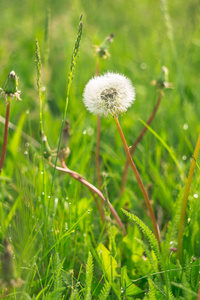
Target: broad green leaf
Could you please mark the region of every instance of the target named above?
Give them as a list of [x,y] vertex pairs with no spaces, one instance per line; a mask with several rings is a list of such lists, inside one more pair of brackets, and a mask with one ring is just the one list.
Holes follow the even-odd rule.
[[108,279],[112,282],[116,276],[119,276],[116,270],[116,269],[118,266],[117,261],[111,255],[110,251],[101,243],[97,246],[97,248],[96,249],[99,257],[102,263],[102,267]]
[[123,288],[123,291],[126,296],[131,296],[136,295],[143,292],[141,289],[134,284],[132,282],[128,276],[127,273],[127,266],[125,266],[121,268],[121,284]]

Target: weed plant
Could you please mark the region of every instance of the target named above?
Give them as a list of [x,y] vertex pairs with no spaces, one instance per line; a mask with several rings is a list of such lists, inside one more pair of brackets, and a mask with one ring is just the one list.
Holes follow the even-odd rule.
[[[200,216],[199,165],[198,161],[200,124],[199,45],[200,8],[197,0],[168,2],[164,0],[124,1],[44,1],[2,1],[0,3],[0,83],[1,89],[0,110],[0,151],[1,155],[0,194],[0,299],[110,299],[200,299],[199,284],[200,258]],[[133,151],[129,149],[148,195],[160,233],[156,236],[144,198],[131,169],[127,169],[126,179],[122,180],[126,161],[126,154],[112,116],[101,119],[88,113],[82,101],[85,86],[91,77],[103,74],[108,71],[123,74],[132,80],[136,94],[136,100],[123,116],[119,114],[116,123],[120,122],[129,147],[140,137]],[[6,89],[7,75],[19,80],[13,91]],[[167,67],[170,79],[164,80],[160,76],[163,65]],[[168,81],[174,85],[172,89],[159,89],[162,82],[165,88]],[[15,101],[13,94],[18,93],[17,88],[21,90],[21,101]]]

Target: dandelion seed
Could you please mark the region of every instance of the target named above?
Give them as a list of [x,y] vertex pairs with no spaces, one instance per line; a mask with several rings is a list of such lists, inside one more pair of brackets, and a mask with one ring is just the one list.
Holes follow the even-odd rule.
[[188,130],[188,124],[186,122],[183,126],[184,131],[185,130]]
[[198,198],[198,194],[196,192],[193,196],[195,196],[193,197],[197,199]]
[[130,80],[123,75],[116,73],[111,73],[109,72],[104,75],[92,78],[87,84],[84,91],[83,100],[86,107],[91,113],[108,117],[110,113],[111,115],[116,116],[125,112],[126,112],[127,108],[131,106],[135,99],[135,91]]

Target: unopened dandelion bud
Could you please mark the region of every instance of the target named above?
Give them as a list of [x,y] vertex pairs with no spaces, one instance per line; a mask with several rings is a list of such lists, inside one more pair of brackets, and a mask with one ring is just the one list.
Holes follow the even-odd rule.
[[130,80],[123,75],[116,73],[111,73],[109,72],[101,76],[96,76],[90,80],[87,84],[85,88],[83,97],[83,101],[87,109],[92,113],[97,115],[101,115],[108,118],[109,114],[115,117],[122,113],[126,112],[127,108],[131,106],[135,99],[135,90]]
[[6,94],[14,94],[17,90],[18,82],[18,78],[15,73],[16,72],[12,71],[8,74],[6,81],[4,83],[2,88]]
[[163,89],[167,88],[168,89],[173,87],[172,83],[168,82],[168,71],[167,67],[163,66],[161,69],[161,71],[159,77],[157,81],[153,80],[152,83],[152,85],[156,85],[158,88]]
[[8,75],[6,80],[3,85],[1,89],[0,87],[1,92],[0,96],[1,98],[5,98],[7,102],[11,97],[12,100],[15,96],[18,100],[21,100],[20,95],[21,92],[17,90],[18,84],[18,78],[14,71],[11,71]]
[[114,34],[109,35],[99,46],[97,46],[95,45],[96,50],[96,54],[101,58],[105,59],[110,56],[110,54],[108,50],[109,50],[110,45],[113,40]]

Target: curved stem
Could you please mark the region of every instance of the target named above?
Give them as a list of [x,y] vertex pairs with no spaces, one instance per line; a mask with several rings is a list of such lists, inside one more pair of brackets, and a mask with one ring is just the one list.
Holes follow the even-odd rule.
[[8,137],[9,121],[10,104],[10,99],[8,99],[8,101],[6,113],[5,127],[4,134],[4,139],[3,143],[2,152],[0,160],[0,175],[1,173],[3,166],[6,154],[7,142]]
[[[129,164],[129,160],[127,159],[124,169],[122,177],[122,181],[121,185],[120,194],[122,195],[124,191],[127,179],[128,170]],[[159,93],[157,101],[153,111],[150,117],[147,122],[147,125],[150,125],[153,120],[158,109],[163,95],[162,89]],[[129,149],[131,156],[132,156],[139,142],[140,142],[147,130],[147,127],[144,127],[138,136],[135,141],[130,148],[130,151]]]
[[179,223],[178,238],[177,256],[180,262],[182,261],[182,253],[183,237],[184,225],[186,212],[187,204],[188,197],[191,184],[197,159],[200,148],[200,134],[199,134],[194,152],[191,163],[187,181],[185,188],[185,190],[182,203],[180,219]]
[[100,190],[99,190],[94,186],[86,180],[79,174],[71,170],[65,165],[64,160],[62,163],[62,168],[54,165],[50,162],[50,165],[56,169],[57,170],[67,173],[72,177],[80,182],[84,185],[90,190],[93,195],[97,195],[101,200],[103,204],[107,202],[110,210],[112,214],[116,220],[118,224],[123,231],[124,235],[126,235],[126,232],[125,227],[118,215],[114,208],[108,199],[107,201]]
[[137,181],[138,183],[145,200],[146,205],[150,215],[150,217],[152,224],[154,233],[158,241],[158,242],[160,246],[160,235],[158,227],[153,210],[152,206],[147,193],[141,179],[136,167],[132,159],[124,136],[120,125],[117,117],[114,117],[115,122],[121,138],[127,157],[127,158],[134,173]]

